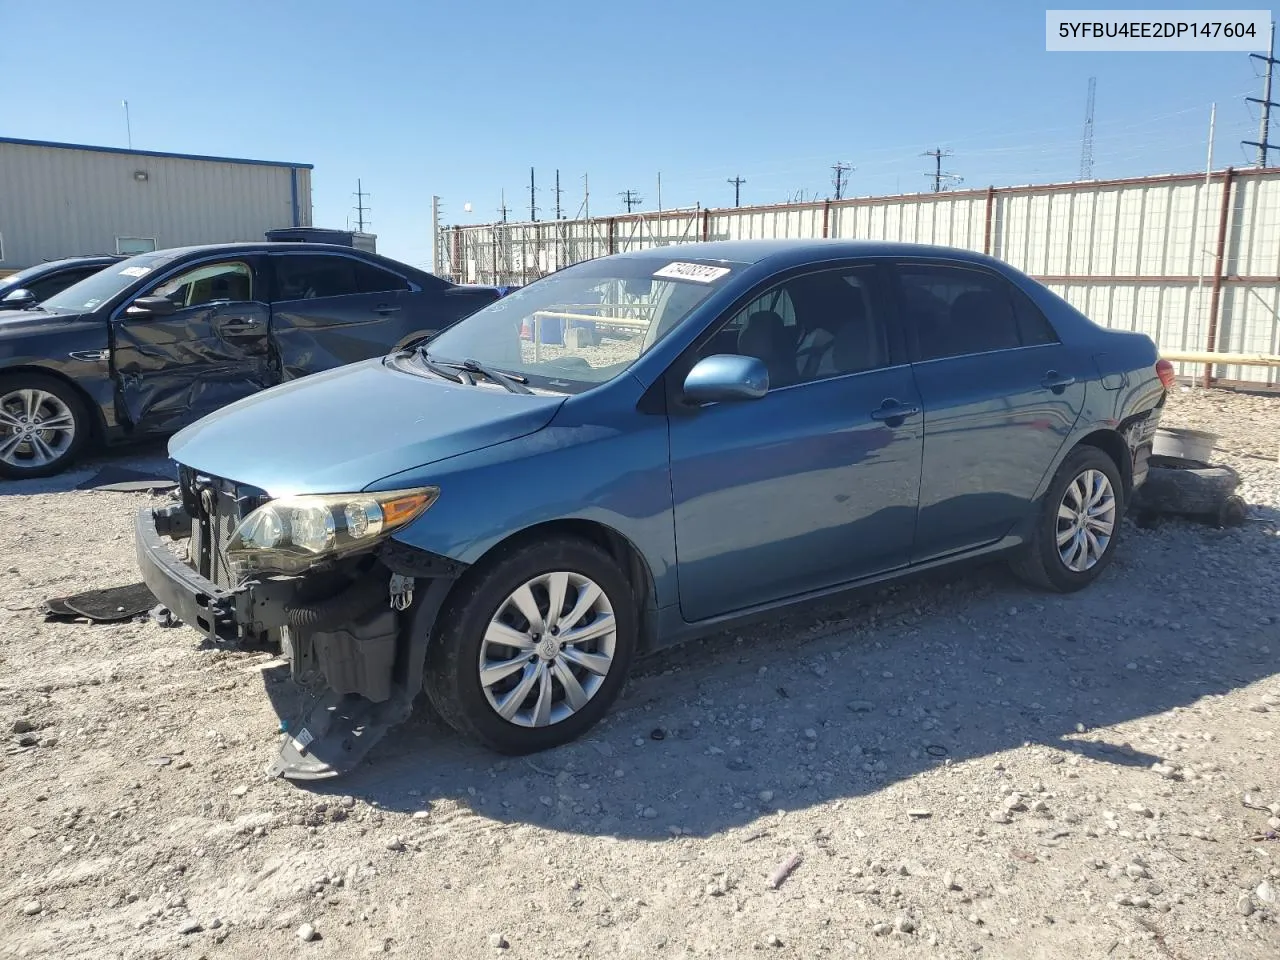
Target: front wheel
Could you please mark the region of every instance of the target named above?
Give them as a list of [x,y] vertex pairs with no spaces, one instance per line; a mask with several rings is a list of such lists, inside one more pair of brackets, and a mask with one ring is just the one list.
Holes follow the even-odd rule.
[[568,537],[528,544],[471,572],[441,613],[441,632],[428,649],[424,690],[442,717],[456,730],[501,753],[522,754],[547,749],[575,739],[601,719],[622,689],[636,647],[637,631],[634,595],[618,564],[598,546]]
[[1106,453],[1096,447],[1082,446],[1073,450],[1061,464],[1042,502],[1031,538],[1011,559],[1011,566],[1016,575],[1033,585],[1059,592],[1073,592],[1091,584],[1113,559],[1124,511],[1123,486],[1117,465]]
[[55,378],[39,374],[20,373],[0,379],[0,477],[19,479],[50,476],[66,469],[74,460],[89,439],[90,423],[83,403],[75,390]]

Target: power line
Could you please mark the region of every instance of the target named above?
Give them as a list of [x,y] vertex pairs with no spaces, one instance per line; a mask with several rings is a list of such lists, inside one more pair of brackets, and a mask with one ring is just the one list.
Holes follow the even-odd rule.
[[930,151],[926,151],[922,156],[932,157],[935,161],[935,171],[931,174],[925,174],[934,178],[933,192],[942,192],[944,181],[958,183],[963,182],[963,178],[951,173],[942,171],[942,158],[951,155],[951,151],[943,151],[940,147]]
[[627,208],[627,212],[631,213],[634,207],[639,205],[643,200],[636,191],[629,189],[620,193],[619,196],[622,197]]
[[736,207],[740,206],[740,189],[742,184],[746,182],[742,177],[733,177],[726,181],[734,186],[735,206]]
[[849,164],[842,162],[837,162],[830,167],[834,171],[833,182],[835,189],[834,199],[839,200],[842,198],[844,185],[846,180],[846,174],[853,169]]
[[360,179],[357,180],[357,190],[354,195],[357,197],[357,206],[356,204],[358,232],[365,232],[366,221],[365,214],[368,209],[363,202],[364,198],[369,195],[362,190],[362,183]]
[[1273,20],[1271,24],[1268,52],[1265,57],[1259,54],[1250,54],[1251,59],[1262,60],[1266,65],[1263,98],[1246,97],[1246,101],[1261,104],[1261,114],[1258,141],[1241,141],[1244,145],[1258,147],[1256,163],[1257,167],[1266,167],[1268,160],[1268,151],[1272,149],[1280,149],[1280,146],[1269,143],[1269,129],[1270,107],[1279,105],[1271,102],[1271,94],[1274,65],[1278,62],[1274,57],[1275,24]]
[[1096,77],[1090,77],[1088,83],[1086,116],[1082,140],[1080,172],[1080,180],[1092,180],[1094,133],[1094,120]]

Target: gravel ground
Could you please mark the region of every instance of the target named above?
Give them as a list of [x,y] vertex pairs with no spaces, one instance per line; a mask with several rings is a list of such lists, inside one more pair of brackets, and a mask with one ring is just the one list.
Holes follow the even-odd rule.
[[[592,738],[525,760],[502,759],[459,741],[423,708],[349,779],[306,787],[263,777],[276,743],[276,705],[291,702],[282,666],[265,654],[199,650],[194,633],[141,621],[105,626],[44,622],[31,608],[47,596],[134,580],[131,516],[147,496],[71,491],[88,472],[0,489],[0,716],[0,957],[142,957],[743,957],[1272,958],[1280,956],[1280,765],[1275,758],[1280,719],[1280,400],[1195,390],[1174,396],[1164,422],[1220,432],[1220,458],[1241,470],[1253,519],[1231,531],[1171,521],[1149,531],[1128,527],[1114,565],[1095,587],[1071,598],[1031,593],[990,564],[791,614],[650,659]],[[153,449],[111,461],[136,467],[163,457]]]

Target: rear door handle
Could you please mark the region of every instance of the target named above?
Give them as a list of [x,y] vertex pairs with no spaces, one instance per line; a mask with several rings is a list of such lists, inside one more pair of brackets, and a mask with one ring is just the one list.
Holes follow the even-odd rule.
[[892,399],[887,399],[882,403],[881,407],[871,412],[871,418],[878,421],[901,420],[919,414],[920,410],[919,405],[902,404]]
[[223,318],[220,322],[219,326],[226,332],[247,332],[259,326],[260,322],[257,318],[249,317],[236,317],[232,318]]
[[1042,388],[1053,390],[1058,392],[1075,383],[1077,379],[1073,376],[1061,375],[1056,371],[1050,370],[1041,381]]
[[401,309],[400,305],[380,304],[374,308],[375,312],[381,315],[385,315],[400,311]]

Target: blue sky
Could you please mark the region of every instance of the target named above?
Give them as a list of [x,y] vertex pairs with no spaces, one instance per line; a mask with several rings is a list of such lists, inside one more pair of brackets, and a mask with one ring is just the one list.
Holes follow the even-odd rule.
[[[1254,65],[1245,53],[1049,53],[1044,50],[1045,6],[1019,2],[921,2],[900,4],[799,0],[776,3],[683,0],[424,3],[401,0],[222,0],[212,3],[1,0],[2,28],[13,52],[0,131],[7,136],[124,146],[123,98],[130,102],[135,147],[313,163],[315,223],[343,227],[352,215],[357,178],[362,178],[381,252],[424,266],[430,262],[431,195],[441,195],[446,223],[494,221],[503,189],[513,218],[527,218],[529,167],[537,168],[539,217],[551,216],[554,172],[559,167],[566,215],[578,213],[588,172],[593,216],[621,212],[620,190],[636,189],[653,210],[661,171],[663,207],[733,204],[731,177],[742,176],[744,204],[831,193],[831,163],[851,162],[848,196],[928,190],[926,149],[952,150],[944,167],[964,177],[964,187],[1068,180],[1077,176],[1088,77],[1097,76],[1094,175],[1107,177],[1201,170],[1205,165],[1210,102],[1218,102],[1215,167],[1253,162],[1238,141],[1256,138],[1257,120],[1244,96],[1262,96]],[[1163,8],[1201,9],[1205,4],[1164,3]]]

